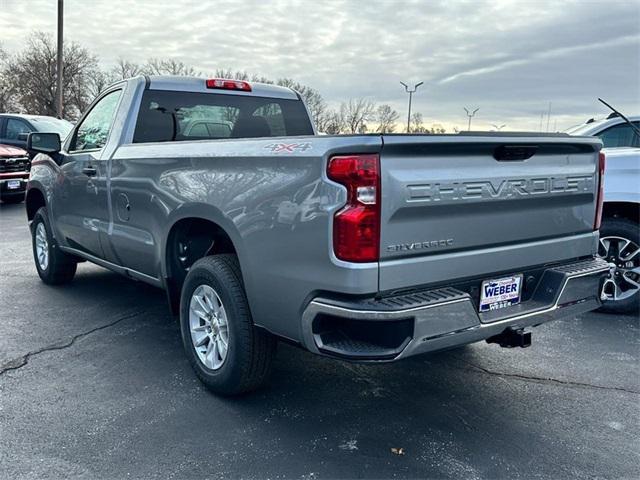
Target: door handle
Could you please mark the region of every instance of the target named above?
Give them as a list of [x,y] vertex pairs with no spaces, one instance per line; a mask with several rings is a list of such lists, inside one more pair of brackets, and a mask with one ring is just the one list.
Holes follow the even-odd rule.
[[96,167],[88,166],[82,169],[82,173],[88,176],[95,176],[97,173]]

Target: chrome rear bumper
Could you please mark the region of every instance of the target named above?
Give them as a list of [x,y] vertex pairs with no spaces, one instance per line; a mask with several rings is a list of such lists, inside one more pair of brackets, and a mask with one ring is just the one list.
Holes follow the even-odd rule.
[[599,287],[609,268],[608,262],[595,258],[548,268],[544,271],[531,297],[518,305],[499,310],[479,313],[476,303],[468,293],[449,287],[415,292],[379,299],[367,299],[347,302],[317,297],[309,303],[302,316],[304,345],[312,352],[347,359],[365,361],[391,361],[418,354],[440,350],[478,341],[497,335],[509,328],[518,329],[541,324],[556,319],[590,311],[600,306]]

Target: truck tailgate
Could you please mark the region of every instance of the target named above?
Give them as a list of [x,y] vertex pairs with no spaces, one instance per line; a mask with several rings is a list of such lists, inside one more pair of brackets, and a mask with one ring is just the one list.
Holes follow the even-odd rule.
[[381,155],[382,189],[380,274],[379,286],[382,291],[515,269],[590,255],[595,251],[597,240],[593,227],[596,205],[598,153],[600,146],[598,139],[561,136],[514,136],[504,135],[399,136],[384,135]]

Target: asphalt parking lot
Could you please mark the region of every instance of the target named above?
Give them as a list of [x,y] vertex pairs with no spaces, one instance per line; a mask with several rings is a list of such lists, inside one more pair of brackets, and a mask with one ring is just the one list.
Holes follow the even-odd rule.
[[[73,284],[53,288],[40,283],[33,265],[30,238],[23,205],[0,205],[0,478],[69,477],[104,478],[216,478],[233,477],[256,478],[426,478],[640,478],[640,321],[634,316],[613,316],[595,313],[548,324],[534,330],[532,348],[509,350],[482,343],[457,350],[387,365],[363,366],[328,360],[282,344],[269,388],[238,399],[222,399],[207,392],[195,378],[183,354],[176,323],[168,311],[163,292],[85,263],[80,265]],[[402,448],[403,456],[392,453],[391,448]]]

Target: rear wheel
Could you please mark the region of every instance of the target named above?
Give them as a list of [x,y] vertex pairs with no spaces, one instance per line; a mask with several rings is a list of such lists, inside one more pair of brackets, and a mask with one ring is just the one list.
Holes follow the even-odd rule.
[[638,223],[624,218],[609,218],[604,220],[600,232],[600,242],[598,256],[608,261],[611,267],[608,278],[604,282],[600,297],[603,302],[602,311],[616,313],[630,313],[638,310],[640,305],[640,232]]
[[194,263],[189,270],[182,289],[180,308],[180,322],[183,345],[187,356],[197,376],[213,392],[226,395],[234,395],[257,389],[266,381],[270,372],[276,345],[274,337],[254,326],[249,309],[236,256],[229,254],[221,254],[202,258]]
[[74,257],[63,252],[57,247],[52,236],[46,209],[45,207],[41,207],[36,213],[32,222],[31,228],[32,232],[32,243],[34,259],[37,271],[42,281],[48,284],[61,284],[70,282],[74,277],[77,267],[77,263]]

